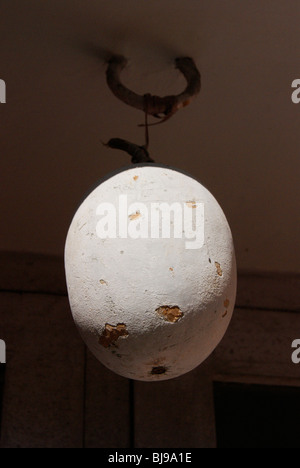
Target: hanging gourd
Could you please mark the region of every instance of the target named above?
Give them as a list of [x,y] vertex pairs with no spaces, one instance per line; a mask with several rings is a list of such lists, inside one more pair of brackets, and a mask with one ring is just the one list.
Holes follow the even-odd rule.
[[204,361],[216,347],[225,333],[232,316],[236,293],[236,264],[231,232],[222,209],[210,192],[191,176],[173,168],[155,164],[148,154],[148,115],[161,116],[164,121],[189,102],[200,90],[200,74],[191,58],[176,59],[176,65],[187,80],[187,87],[181,95],[162,98],[150,95],[138,96],[123,86],[118,75],[127,63],[123,57],[117,56],[108,61],[107,82],[114,93],[125,102],[145,112],[146,143],[142,147],[115,137],[106,146],[126,150],[132,157],[133,166],[121,170],[105,178],[87,197],[76,212],[68,232],[65,250],[65,265],[69,299],[74,320],[84,341],[94,355],[111,370],[127,378],[148,381],[164,380],[177,377],[193,369]]

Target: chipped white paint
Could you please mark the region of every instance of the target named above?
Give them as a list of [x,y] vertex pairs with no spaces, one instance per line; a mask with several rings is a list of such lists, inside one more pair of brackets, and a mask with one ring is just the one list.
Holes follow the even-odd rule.
[[[236,264],[231,232],[222,210],[212,195],[196,180],[178,171],[161,166],[151,165],[134,167],[122,171],[102,182],[84,201],[76,213],[70,227],[66,243],[65,264],[70,304],[75,322],[85,342],[96,357],[106,366],[115,372],[129,378],[148,381],[164,380],[179,376],[193,369],[206,359],[222,339],[232,316],[236,292]],[[200,249],[186,250],[184,238],[154,239],[150,237],[142,239],[123,238],[101,239],[96,235],[96,225],[100,218],[96,215],[98,204],[107,202],[115,204],[121,194],[126,194],[131,203],[141,202],[147,205],[156,202],[180,202],[194,209],[196,203],[203,203],[205,215],[204,228],[204,244]]]

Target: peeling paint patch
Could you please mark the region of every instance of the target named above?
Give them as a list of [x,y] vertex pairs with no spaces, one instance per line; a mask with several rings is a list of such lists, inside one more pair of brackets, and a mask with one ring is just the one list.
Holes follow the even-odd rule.
[[101,285],[108,285],[108,284],[105,280],[101,279],[100,282]]
[[190,201],[186,202],[186,205],[190,208],[196,208],[197,206],[196,202],[194,201]]
[[215,262],[215,267],[216,265],[217,272],[219,276],[222,276],[223,274],[220,264],[221,263]]
[[121,323],[114,326],[107,323],[104,330],[102,334],[99,338],[99,344],[106,348],[110,347],[111,345],[116,346],[115,343],[118,339],[120,337],[127,337],[129,334],[126,328],[126,325]]
[[227,316],[228,312],[227,309],[222,316],[222,318],[225,318]]
[[167,371],[166,367],[162,366],[157,366],[152,368],[151,373],[153,375],[158,375],[165,374]]
[[136,213],[129,215],[129,219],[132,221],[141,217],[141,214],[138,210]]
[[224,307],[227,308],[228,308],[230,303],[229,299],[226,299],[224,302]]
[[183,313],[178,306],[162,306],[157,309],[156,310],[157,313],[167,321],[172,323],[176,323],[177,322],[182,318],[184,314]]

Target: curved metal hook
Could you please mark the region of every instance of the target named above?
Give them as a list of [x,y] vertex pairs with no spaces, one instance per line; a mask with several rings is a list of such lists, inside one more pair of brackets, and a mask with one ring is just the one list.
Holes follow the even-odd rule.
[[110,148],[117,149],[127,152],[132,158],[132,164],[145,163],[153,163],[154,161],[150,156],[145,146],[140,146],[123,139],[117,138],[112,138],[106,143],[102,143],[106,146]]
[[[148,114],[161,119],[160,123],[168,119],[173,115],[181,108],[187,106],[191,101],[200,92],[201,86],[201,76],[192,58],[188,57],[183,57],[175,59],[175,68],[179,69],[184,76],[187,82],[187,86],[183,92],[177,95],[172,95],[164,97],[154,96],[150,94],[143,95],[139,95],[125,87],[120,80],[121,71],[127,66],[127,59],[120,55],[113,55],[108,62],[108,67],[106,72],[107,84],[115,96],[125,103],[131,106],[143,111]],[[160,117],[161,114],[165,117]]]

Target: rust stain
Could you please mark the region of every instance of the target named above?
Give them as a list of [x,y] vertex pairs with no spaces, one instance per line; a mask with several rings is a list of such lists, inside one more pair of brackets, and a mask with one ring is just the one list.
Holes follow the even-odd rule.
[[105,280],[101,279],[100,282],[100,284],[104,285],[108,285],[108,284]]
[[165,374],[167,371],[166,367],[162,366],[157,366],[152,368],[151,373],[153,375],[158,375]]
[[223,274],[220,264],[221,263],[215,262],[215,267],[216,265],[217,272],[219,276],[222,276]]
[[134,176],[133,179],[135,181],[137,181],[139,177],[140,176]]
[[228,308],[230,303],[229,299],[226,299],[224,302],[224,307],[227,308]]
[[228,312],[227,309],[222,316],[222,318],[225,318],[227,316]]
[[183,313],[178,306],[162,306],[157,309],[156,310],[157,313],[167,321],[172,323],[176,323],[177,322],[182,318],[184,314]]
[[129,215],[129,219],[132,221],[139,218],[140,216],[141,218],[141,214],[138,210],[136,213]]
[[144,364],[148,366],[153,366],[157,367],[162,365],[166,360],[166,358],[164,357],[160,357],[162,358],[158,358],[154,360],[152,360],[149,362],[148,362]]
[[186,205],[190,208],[196,208],[197,206],[196,202],[194,201],[190,201],[186,202]]
[[118,339],[120,337],[127,337],[129,334],[126,328],[126,324],[120,323],[115,326],[111,325],[107,323],[104,330],[99,338],[99,344],[106,348],[110,347],[111,345],[116,346],[115,343]]
[[173,272],[175,270],[171,267],[170,266],[169,271]]

